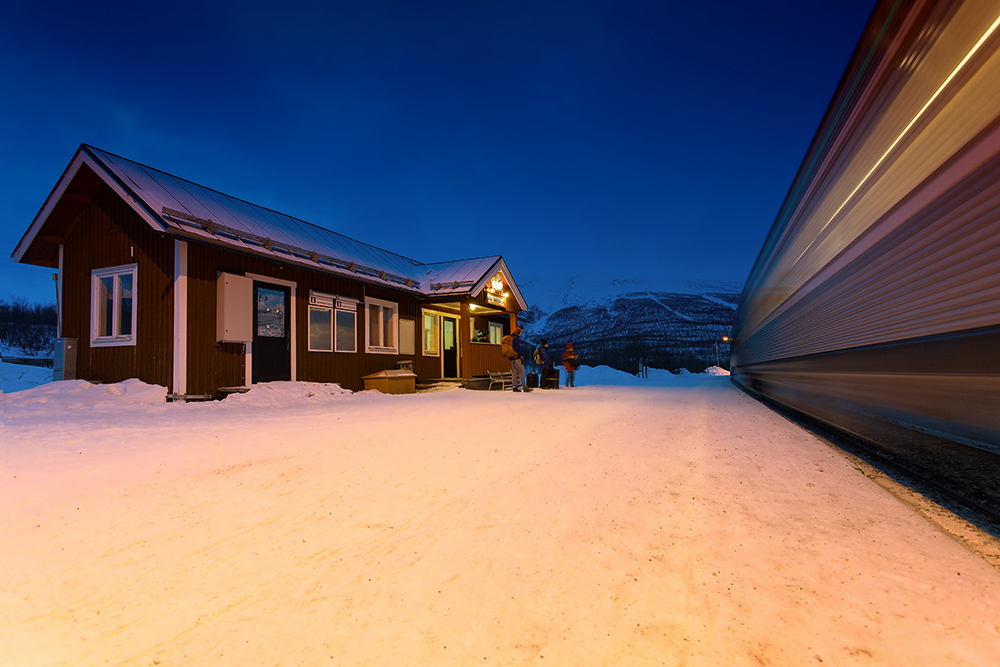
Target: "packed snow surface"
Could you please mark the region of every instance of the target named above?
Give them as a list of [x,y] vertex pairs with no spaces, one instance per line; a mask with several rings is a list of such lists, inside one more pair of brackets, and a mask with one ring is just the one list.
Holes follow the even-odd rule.
[[606,369],[580,369],[581,387],[517,394],[456,389],[402,396],[346,392],[335,385],[275,382],[213,404],[165,404],[165,390],[135,381],[99,386],[81,382],[50,383],[3,395],[5,432],[0,493],[4,531],[1,645],[3,665],[655,665],[995,665],[1000,663],[1000,572],[947,537],[859,472],[842,455],[733,388],[727,376],[652,374],[646,381]]

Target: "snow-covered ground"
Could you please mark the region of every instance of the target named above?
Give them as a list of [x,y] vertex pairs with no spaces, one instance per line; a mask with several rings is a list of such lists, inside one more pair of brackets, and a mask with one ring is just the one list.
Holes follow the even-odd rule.
[[7,665],[738,665],[1000,665],[1000,572],[952,540],[858,471],[841,454],[733,388],[726,376],[655,373],[644,381],[606,369],[583,369],[579,387],[520,394],[453,389],[405,396],[344,392],[334,385],[276,382],[214,404],[166,404],[163,389],[135,381],[99,387],[82,382],[49,383],[3,396],[5,435],[0,493],[4,534],[0,664]]
[[51,381],[53,372],[51,368],[24,365],[0,362],[0,392],[6,393],[20,391],[40,385]]

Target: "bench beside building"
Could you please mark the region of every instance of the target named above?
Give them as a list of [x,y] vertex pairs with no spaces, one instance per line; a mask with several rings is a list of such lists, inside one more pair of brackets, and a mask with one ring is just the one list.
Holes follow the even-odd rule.
[[82,144],[11,256],[17,261],[58,270],[61,338],[76,341],[76,378],[105,383],[134,378],[166,387],[175,398],[219,394],[221,389],[277,380],[332,382],[353,390],[362,390],[364,375],[410,366],[419,379],[471,379],[507,368],[500,354],[500,338],[511,331],[526,305],[501,256],[425,264]]

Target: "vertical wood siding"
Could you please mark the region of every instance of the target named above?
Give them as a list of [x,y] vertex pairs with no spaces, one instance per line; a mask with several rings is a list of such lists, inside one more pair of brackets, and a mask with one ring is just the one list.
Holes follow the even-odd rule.
[[[240,343],[220,343],[216,341],[217,277],[220,272],[242,275],[250,273],[296,283],[296,375],[298,380],[337,383],[350,390],[363,390],[363,376],[383,370],[396,368],[399,361],[410,360],[419,379],[441,378],[441,358],[422,355],[422,308],[452,313],[461,321],[461,312],[441,307],[417,295],[292,266],[286,266],[257,256],[188,241],[188,341],[187,394],[216,394],[220,387],[242,386],[246,380],[245,345]],[[147,382],[171,388],[173,344],[173,239],[151,229],[125,201],[91,175],[86,184],[94,202],[76,216],[76,223],[65,242],[63,276],[63,335],[79,339],[78,377],[97,382],[116,382],[135,377]],[[90,348],[92,270],[134,263],[139,265],[134,301],[137,317],[137,345]],[[350,297],[360,302],[356,316],[356,353],[308,352],[308,299],[310,290]],[[363,304],[366,296],[398,304],[398,317],[414,321],[414,355],[365,353],[367,323]],[[469,377],[507,369],[498,345],[465,342],[459,374]],[[473,317],[473,322],[459,327],[459,335],[469,338],[469,325],[486,331],[488,319],[504,323],[505,334],[510,331],[506,315]],[[471,300],[472,304],[487,305],[484,293]]]
[[[216,342],[216,282],[219,271],[241,275],[251,273],[296,283],[296,378],[301,381],[336,383],[350,390],[363,390],[363,376],[383,370],[397,368],[397,361],[412,360],[419,377],[428,377],[416,369],[420,356],[420,305],[414,295],[291,266],[284,266],[266,259],[192,242],[189,246],[189,362],[188,385],[190,393],[212,393],[220,387],[243,385],[245,380],[245,345]],[[308,301],[310,290],[350,297],[360,301],[356,316],[356,352],[308,352]],[[414,355],[386,354],[370,354],[365,352],[366,323],[364,301],[366,296],[397,303],[399,318],[415,319]]]
[[[169,387],[172,377],[172,300],[173,242],[155,231],[107,186],[102,183],[90,191],[93,202],[78,215],[76,223],[66,240],[64,250],[63,283],[65,311],[63,315],[63,336],[78,338],[77,376],[94,382],[111,383],[133,378]],[[137,283],[134,289],[134,306],[137,316],[136,345],[92,348],[90,344],[91,324],[91,272],[96,269],[132,264],[138,264]]]
[[[505,371],[509,370],[509,362],[502,357],[499,344],[483,343],[471,343],[471,377],[487,376],[489,372]],[[503,328],[503,335],[510,333],[509,318],[505,315],[472,315],[471,319],[472,331],[481,330],[488,338],[489,332],[489,323],[493,322],[501,324]]]
[[[460,373],[463,377],[482,377],[492,372],[509,370],[509,363],[501,356],[499,344],[481,343],[470,343],[462,353]],[[415,370],[419,378],[441,378],[441,358],[437,356],[423,356],[422,351],[422,315],[418,315],[417,325],[417,359],[415,363]],[[504,334],[509,333],[509,322],[506,315],[471,315],[471,330],[467,327],[459,335],[469,338],[474,330],[479,329],[488,335],[488,323],[492,321],[503,325]],[[439,304],[425,303],[421,306],[442,313],[452,315],[457,318],[461,317],[460,311],[444,307]]]
[[500,351],[501,346],[487,343],[471,343],[471,377],[487,376],[489,372],[506,371],[510,370],[509,362],[503,358]]
[[[461,316],[459,311],[436,304],[424,301],[416,304],[417,308],[417,339],[416,358],[414,364],[414,369],[419,379],[438,379],[442,377],[442,356],[423,356],[423,309],[428,309],[451,316],[457,319]],[[460,358],[460,364],[459,373],[464,360]]]

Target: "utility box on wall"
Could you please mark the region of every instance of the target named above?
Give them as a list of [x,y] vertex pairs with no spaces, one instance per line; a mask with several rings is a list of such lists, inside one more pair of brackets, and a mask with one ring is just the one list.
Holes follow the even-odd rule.
[[76,379],[77,367],[77,346],[78,340],[75,338],[55,338],[53,365],[53,381],[70,380]]
[[217,342],[252,342],[253,298],[253,280],[245,276],[224,273],[220,273],[217,280]]

